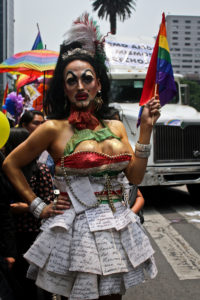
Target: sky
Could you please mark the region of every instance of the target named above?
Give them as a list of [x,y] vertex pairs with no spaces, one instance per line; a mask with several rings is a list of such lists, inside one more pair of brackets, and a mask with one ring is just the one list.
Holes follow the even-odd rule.
[[[87,0],[15,0],[14,3],[15,7],[14,11],[15,25],[15,47],[14,52],[16,53],[29,50],[31,49],[38,31],[37,24],[38,22],[43,42],[47,49],[52,50],[59,51],[59,46],[62,42],[64,33],[68,30],[75,19],[83,13],[87,11],[99,24],[101,33],[105,36],[110,30],[110,25],[108,20],[100,20],[95,12],[92,11],[92,0]],[[132,12],[132,17],[124,22],[117,20],[117,34],[114,39],[121,41],[126,40],[130,40],[133,38],[152,38],[157,35],[163,12],[167,15],[187,15],[200,16],[200,0],[136,0],[136,10]]]

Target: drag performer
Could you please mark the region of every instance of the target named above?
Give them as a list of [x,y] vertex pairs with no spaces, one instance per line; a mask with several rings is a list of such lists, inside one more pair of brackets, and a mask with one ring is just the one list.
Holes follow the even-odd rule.
[[[144,175],[151,147],[149,143],[153,125],[160,115],[159,110],[160,104],[158,99],[152,98],[145,106],[142,112],[139,139],[133,151],[129,143],[126,131],[122,122],[115,120],[109,120],[108,91],[109,85],[102,39],[95,24],[87,14],[76,20],[61,47],[59,56],[52,81],[44,105],[44,109],[49,119],[34,131],[27,140],[11,153],[6,159],[4,165],[4,170],[20,194],[30,206],[30,210],[36,218],[44,219],[41,228],[41,232],[30,249],[24,254],[30,265],[27,276],[35,280],[37,285],[48,291],[68,298],[72,300],[87,299],[120,299],[127,289],[144,281],[147,275],[154,279],[157,272],[153,256],[154,252],[138,217],[129,207],[128,192],[123,183],[125,175],[130,183],[137,184],[141,182]],[[50,205],[46,205],[43,200],[33,193],[23,175],[21,168],[26,165],[46,149],[53,158],[56,166],[54,182],[55,188],[55,200]],[[69,210],[66,202],[69,198],[71,205]],[[60,192],[61,197],[56,198]]]

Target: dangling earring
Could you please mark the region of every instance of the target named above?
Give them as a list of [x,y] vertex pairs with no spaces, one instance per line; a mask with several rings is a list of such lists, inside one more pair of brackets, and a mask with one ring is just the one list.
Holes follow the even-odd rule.
[[95,104],[95,110],[98,111],[101,107],[103,103],[103,101],[101,95],[101,91],[98,91],[96,96],[94,100]]

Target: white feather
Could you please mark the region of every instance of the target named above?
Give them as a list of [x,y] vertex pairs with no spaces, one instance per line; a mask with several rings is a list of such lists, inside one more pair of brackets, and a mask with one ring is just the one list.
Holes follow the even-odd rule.
[[81,43],[84,49],[94,54],[95,52],[95,41],[98,41],[97,34],[97,29],[91,20],[88,19],[88,14],[86,13],[79,18],[78,21],[74,22],[70,30],[69,30],[63,35],[67,37],[64,41],[64,44],[67,45],[71,43],[76,41]]

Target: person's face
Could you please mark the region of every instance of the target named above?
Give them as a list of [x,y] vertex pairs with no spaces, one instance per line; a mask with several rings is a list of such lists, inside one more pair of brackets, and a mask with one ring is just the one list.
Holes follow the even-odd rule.
[[27,126],[23,126],[31,133],[41,124],[44,123],[44,117],[40,115],[35,114],[33,119]]
[[97,93],[101,89],[101,85],[99,79],[97,79],[96,74],[93,67],[87,62],[79,60],[74,60],[67,65],[64,71],[64,85],[65,93],[71,103],[78,109],[89,108],[93,105],[93,101]]

